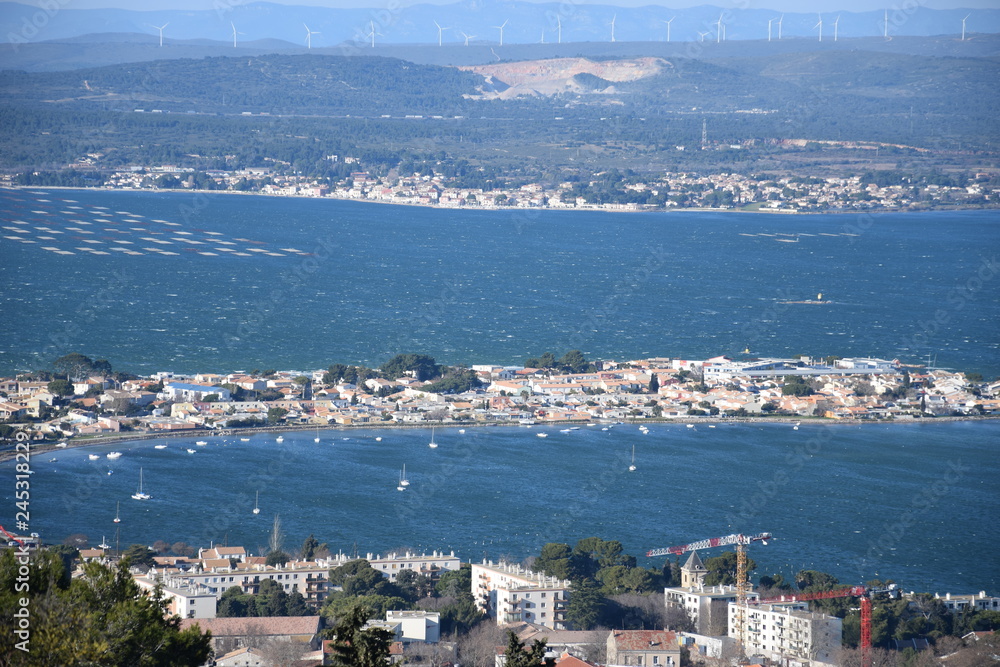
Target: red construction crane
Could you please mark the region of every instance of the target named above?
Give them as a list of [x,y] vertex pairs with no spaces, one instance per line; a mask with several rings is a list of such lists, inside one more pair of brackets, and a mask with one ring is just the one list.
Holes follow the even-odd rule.
[[712,538],[688,544],[660,549],[654,549],[647,552],[646,557],[654,557],[672,554],[677,555],[692,551],[722,546],[736,545],[737,561],[736,586],[737,597],[736,627],[736,638],[742,645],[744,624],[744,612],[747,601],[748,586],[746,568],[746,546],[754,542],[759,541],[766,545],[768,540],[773,539],[772,534],[767,532],[754,535],[732,534],[724,537]]
[[782,602],[790,602],[849,597],[858,597],[860,601],[860,615],[861,633],[860,642],[862,667],[871,667],[871,620],[872,604],[871,599],[874,594],[892,592],[898,588],[894,583],[886,587],[876,588],[869,588],[865,586],[855,586],[843,589],[810,593],[793,594],[774,598],[755,600],[753,604],[762,604]]

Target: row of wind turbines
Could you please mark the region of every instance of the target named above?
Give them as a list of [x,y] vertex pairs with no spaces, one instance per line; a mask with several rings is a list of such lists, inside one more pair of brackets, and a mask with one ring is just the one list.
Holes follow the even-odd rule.
[[[767,41],[771,42],[774,36],[773,25],[777,24],[776,39],[780,41],[782,37],[782,26],[784,14],[768,20],[768,30]],[[726,42],[726,25],[724,21],[725,13],[721,13],[717,21],[712,24],[716,27],[716,43]],[[361,33],[366,39],[370,39],[370,45],[374,49],[376,36],[385,36],[375,30],[374,21],[370,21],[370,29],[368,33]],[[823,15],[818,13],[818,22],[813,26],[813,30],[818,30],[818,41],[823,42]],[[490,27],[499,30],[499,46],[504,46],[504,28],[510,23],[508,18],[500,25]],[[442,26],[434,19],[438,35],[438,47],[443,46],[443,32],[454,28]],[[312,30],[303,22],[306,33],[305,41],[307,49],[311,49],[311,37],[321,32]],[[159,32],[159,46],[163,47],[163,31],[169,25],[169,21],[161,26],[146,24]],[[883,37],[887,40],[891,39],[888,33],[889,29],[888,10],[885,10],[883,25]],[[671,25],[676,16],[668,20],[660,20],[666,27],[666,41],[671,43]],[[235,24],[231,22],[234,49],[238,46],[238,36],[246,34],[237,30]],[[610,42],[616,42],[615,30],[617,15],[615,14],[610,22]],[[556,35],[558,44],[562,44],[562,30],[561,17],[557,16]],[[838,42],[840,14],[833,22],[833,41]],[[962,18],[961,41],[966,41],[966,25],[971,13]],[[470,40],[475,39],[476,35],[471,35],[460,30],[456,31],[464,37],[464,46],[470,46]],[[698,31],[698,41],[704,42],[706,36],[710,35],[711,31]],[[543,29],[540,43],[545,43],[545,31]]]

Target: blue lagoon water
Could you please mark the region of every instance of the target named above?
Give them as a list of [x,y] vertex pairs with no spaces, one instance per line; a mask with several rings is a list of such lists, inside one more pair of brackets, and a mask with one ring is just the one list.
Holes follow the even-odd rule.
[[[0,353],[0,372],[41,368],[68,351],[80,351],[134,372],[324,367],[337,361],[377,365],[398,352],[425,352],[447,363],[513,363],[546,351],[582,350],[593,359],[665,355],[695,358],[751,351],[760,355],[874,355],[914,362],[936,359],[937,365],[1000,375],[1000,264],[1000,227],[993,212],[802,216],[718,213],[639,214],[438,210],[347,202],[218,195],[53,191],[42,194],[0,192]],[[829,305],[781,304],[814,298],[821,292]]]
[[[544,543],[594,536],[621,540],[628,551],[650,565],[664,562],[641,557],[648,550],[736,532],[772,531],[777,540],[751,549],[760,574],[815,569],[830,572],[848,584],[889,577],[910,590],[997,592],[1000,581],[995,546],[996,518],[1000,513],[1000,422],[927,424],[843,425],[725,424],[716,426],[652,425],[647,436],[631,425],[585,427],[564,435],[556,427],[437,429],[438,449],[429,449],[430,429],[337,430],[305,431],[285,434],[282,444],[271,434],[257,434],[246,443],[235,437],[203,437],[207,446],[195,446],[194,439],[167,439],[167,449],[154,450],[154,441],[73,449],[34,458],[31,501],[32,529],[55,542],[76,531],[114,543],[116,502],[121,502],[121,544],[184,541],[194,544],[226,541],[263,553],[275,514],[280,515],[287,546],[296,549],[311,532],[337,550],[382,553],[398,549],[453,550],[464,559],[535,556]],[[149,501],[132,500],[141,469]],[[411,484],[405,492],[395,490],[403,464]],[[628,472],[633,444],[636,448],[636,472]],[[12,490],[2,489],[6,507],[13,507]],[[260,491],[260,515],[252,515],[256,491]],[[124,455],[113,462],[103,456],[113,449]],[[12,478],[12,461],[0,466]]]
[[[994,214],[985,212],[801,216],[680,212],[644,214],[435,210],[344,202],[215,195],[43,191],[0,191],[0,374],[47,367],[60,355],[75,350],[131,371],[223,371],[258,368],[315,369],[337,362],[379,364],[397,352],[422,352],[448,363],[514,363],[546,351],[582,350],[590,358],[739,355],[748,346],[755,355],[871,355],[1000,375],[1000,277],[995,263],[1000,233]],[[630,554],[736,531],[773,531],[780,539],[753,552],[763,574],[816,567],[853,584],[876,576],[896,579],[909,589],[998,592],[995,517],[1000,515],[1000,425],[991,422],[846,426],[721,425],[715,429],[654,426],[647,437],[629,425],[535,438],[532,428],[439,430],[440,449],[429,450],[427,431],[326,431],[317,446],[314,433],[252,437],[250,442],[212,438],[206,448],[175,440],[159,451],[149,442],[115,446],[126,454],[119,460],[88,461],[88,447],[34,460],[32,528],[54,542],[75,531],[113,540],[115,502],[122,501],[121,543],[226,540],[259,551],[278,512],[292,548],[311,532],[337,549],[382,552],[396,548],[453,549],[465,559],[531,556],[546,542],[597,536],[622,540]],[[153,501],[132,501],[140,466]],[[394,490],[403,463],[413,484],[404,494]],[[261,490],[261,515],[250,514],[256,489]],[[814,299],[821,292],[828,305],[781,303]],[[633,443],[639,470],[626,472]],[[11,509],[13,484],[0,491]]]

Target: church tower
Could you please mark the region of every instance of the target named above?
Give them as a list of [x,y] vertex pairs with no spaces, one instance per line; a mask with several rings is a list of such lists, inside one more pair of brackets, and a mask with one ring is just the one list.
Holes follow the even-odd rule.
[[687,561],[681,568],[681,588],[696,588],[701,586],[707,573],[707,569],[702,562],[696,551],[693,551]]

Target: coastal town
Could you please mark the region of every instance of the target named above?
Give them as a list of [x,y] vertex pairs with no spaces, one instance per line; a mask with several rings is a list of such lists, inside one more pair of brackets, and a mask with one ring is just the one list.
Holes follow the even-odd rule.
[[0,379],[0,413],[8,438],[14,430],[31,431],[34,437],[52,440],[101,436],[179,433],[247,427],[385,427],[399,425],[495,425],[678,421],[694,422],[727,419],[807,419],[856,422],[951,417],[972,418],[1000,415],[1000,381],[986,382],[981,376],[872,358],[750,358],[741,359],[722,356],[700,360],[660,357],[619,362],[607,360],[589,364],[584,372],[567,372],[556,364],[544,368],[483,364],[460,370],[467,386],[447,388],[412,370],[381,374],[369,368],[362,379],[352,367],[336,366],[328,370],[180,374],[163,371],[148,377],[117,379],[84,363],[80,377],[52,380],[31,375]]
[[[635,211],[701,209],[796,213],[835,211],[911,211],[944,208],[981,208],[1000,205],[1000,183],[996,173],[978,172],[965,177],[942,177],[939,182],[896,182],[873,173],[820,178],[797,175],[767,175],[753,176],[731,173],[671,172],[628,177],[601,173],[586,179],[550,184],[539,182],[520,183],[489,188],[456,186],[456,180],[438,172],[403,174],[396,168],[381,176],[365,169],[359,158],[330,155],[327,160],[352,165],[352,172],[340,179],[310,177],[289,172],[280,166],[196,172],[193,168],[173,165],[138,166],[116,172],[92,172],[96,188],[118,190],[174,190],[251,193],[266,195],[337,199],[463,209],[561,209]],[[0,176],[0,186],[46,185],[24,174]],[[94,153],[77,166],[85,172],[103,156]]]
[[[581,606],[574,598],[581,584],[507,561],[464,562],[452,552],[332,553],[323,545],[318,547],[309,537],[299,557],[254,555],[241,545],[200,547],[157,545],[164,553],[137,544],[124,553],[136,594],[161,598],[165,615],[179,619],[180,628],[211,632],[209,665],[220,667],[295,665],[299,667],[363,663],[336,662],[337,642],[344,632],[333,614],[338,600],[380,598],[365,594],[366,589],[397,592],[404,596],[416,589],[446,591],[446,597],[424,597],[413,608],[400,597],[388,598],[388,607],[370,616],[359,633],[382,632],[386,660],[362,664],[505,667],[512,635],[520,644],[544,643],[544,661],[535,664],[587,667],[714,665],[794,665],[798,667],[831,667],[848,664],[857,650],[844,647],[845,619],[810,606],[810,600],[837,598],[873,598],[899,616],[919,616],[934,608],[935,617],[987,621],[1000,614],[1000,598],[982,591],[962,594],[904,592],[893,584],[835,588],[819,593],[776,591],[766,586],[706,585],[717,559],[703,560],[696,549],[687,554],[672,581],[649,598],[662,627],[651,629],[608,629],[580,627],[573,621]],[[84,544],[73,550],[78,577],[88,577],[87,563],[122,568],[122,552],[104,544],[94,547]],[[972,630],[948,642],[937,636],[937,643],[956,656],[991,650],[992,632]],[[875,648],[881,659],[938,653],[926,637],[887,640],[888,648]],[[467,600],[477,629],[459,631],[452,609],[434,600]],[[241,610],[262,599],[272,612],[254,615]],[[591,537],[592,546],[617,545]]]
[[[922,665],[914,660],[947,654],[974,661],[994,647],[1000,620],[1000,598],[983,591],[906,592],[888,580],[843,588],[834,577],[811,570],[798,572],[793,585],[778,575],[749,580],[751,565],[734,566],[749,545],[774,539],[770,533],[732,535],[648,552],[656,567],[643,567],[616,542],[587,537],[575,546],[547,543],[539,556],[517,561],[508,556],[464,561],[452,550],[346,553],[309,537],[300,549],[283,549],[277,514],[267,549],[255,554],[241,545],[154,542],[152,546],[120,544],[117,512],[113,539],[95,545],[81,532],[47,547],[39,535],[6,533],[8,554],[57,551],[79,586],[111,571],[127,579],[135,597],[153,599],[175,628],[202,636],[206,658],[184,663],[230,667],[412,664],[481,667],[533,664],[585,667],[721,665],[824,667],[859,664]],[[667,357],[589,362],[575,349],[558,358],[548,352],[524,365],[441,366],[425,355],[401,353],[377,369],[335,363],[323,371],[261,370],[186,374],[163,371],[144,377],[113,371],[109,361],[72,353],[53,361],[54,371],[0,379],[0,435],[20,452],[30,440],[29,457],[64,447],[152,438],[248,434],[258,430],[317,429],[351,428],[379,429],[400,426],[519,426],[538,437],[588,426],[682,422],[691,427],[723,421],[784,419],[798,427],[806,422],[841,423],[987,418],[1000,414],[1000,380],[878,358],[721,356],[696,360]],[[860,638],[856,599],[897,620],[878,626],[874,642]],[[364,663],[342,660],[347,645],[362,640],[384,647],[384,660]],[[542,663],[516,663],[512,655],[528,644],[543,650]],[[357,628],[344,630],[353,610],[361,610]],[[600,609],[620,615],[598,623]],[[16,562],[0,553],[0,569]],[[396,490],[406,489],[405,467]]]

